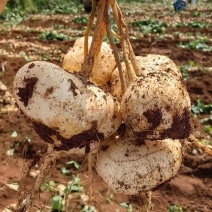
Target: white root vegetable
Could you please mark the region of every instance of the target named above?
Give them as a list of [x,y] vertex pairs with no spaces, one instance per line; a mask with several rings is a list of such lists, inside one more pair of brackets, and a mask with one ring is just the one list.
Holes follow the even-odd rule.
[[86,84],[75,75],[67,72],[56,65],[42,61],[35,61],[27,64],[20,69],[16,75],[14,81],[14,92],[17,103],[22,112],[33,121],[35,128],[38,132],[45,140],[54,141],[57,146],[69,145],[69,149],[75,147],[86,145],[90,140],[100,140],[111,135],[117,130],[121,123],[121,116],[119,110],[119,105],[109,93],[106,93],[91,83]]
[[180,78],[176,78],[168,73],[164,72],[158,73],[151,73],[145,77],[140,77],[133,81],[127,89],[125,93],[122,98],[121,105],[121,110],[123,119],[127,126],[132,129],[135,134],[144,139],[148,138],[152,140],[169,138],[176,139],[183,139],[189,137],[191,130],[190,117],[190,113],[191,105],[189,96],[185,86]]
[[[182,77],[181,73],[175,64],[169,57],[162,55],[153,54],[149,54],[145,56],[136,56],[136,58],[140,67],[140,69],[141,73],[138,73],[138,76],[142,76],[140,75],[146,76],[150,73],[159,73],[163,71],[173,74],[173,77],[177,77],[181,78]],[[120,102],[121,100],[122,94],[120,80],[119,75],[117,67],[113,72],[111,76],[110,83],[111,81],[111,94],[116,97]],[[122,64],[122,68],[125,79],[128,81],[126,66],[124,62]]]
[[[100,86],[105,85],[110,79],[111,75],[114,70],[116,65],[114,56],[110,47],[107,43],[103,42],[101,48],[101,50],[98,56],[94,61],[94,63],[92,71],[90,78],[94,83]],[[62,65],[63,69],[64,69],[70,72],[80,72],[84,61],[84,37],[77,39],[74,45],[64,57],[63,63]],[[89,49],[91,44],[92,39],[90,36],[88,41]]]
[[113,190],[117,193],[127,195],[137,195],[147,191],[149,191],[174,177],[177,173],[181,165],[182,161],[182,152],[183,154],[182,146],[179,140],[174,140],[170,139],[160,140],[153,141],[147,140],[143,143],[139,140],[133,135],[131,133],[127,132],[123,137],[113,140],[104,141],[101,146],[102,146],[99,154],[97,162],[96,169],[98,173],[109,188]]

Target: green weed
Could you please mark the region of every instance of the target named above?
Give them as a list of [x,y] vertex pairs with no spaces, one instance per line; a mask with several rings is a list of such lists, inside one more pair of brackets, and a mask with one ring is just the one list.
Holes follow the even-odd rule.
[[212,112],[212,104],[204,104],[202,100],[201,99],[197,99],[197,103],[196,105],[192,105],[191,110],[193,114],[197,115],[201,114],[210,113]]
[[121,206],[127,209],[127,212],[133,212],[133,208],[131,204],[128,204],[124,202],[120,204]]
[[202,38],[197,38],[196,40],[188,42],[188,43],[178,45],[182,48],[186,48],[194,50],[208,51],[212,51],[212,46],[208,46],[206,43],[206,39]]
[[183,212],[183,208],[180,206],[176,205],[172,205],[168,207],[168,212]]
[[137,29],[141,31],[145,34],[154,33],[164,34],[166,30],[167,24],[158,20],[157,20],[147,19],[149,20],[135,21],[130,24],[130,25],[137,28]]
[[184,80],[188,80],[189,78],[189,76],[188,71],[190,67],[192,67],[196,66],[195,62],[191,61],[188,62],[190,63],[180,66],[180,70],[183,78]]
[[80,16],[78,17],[76,17],[73,21],[74,23],[86,25],[88,24],[88,19],[86,17]]
[[59,41],[63,41],[69,38],[67,37],[69,36],[67,36],[62,33],[61,33],[54,31],[45,31],[41,33],[39,37],[39,39],[46,40]]

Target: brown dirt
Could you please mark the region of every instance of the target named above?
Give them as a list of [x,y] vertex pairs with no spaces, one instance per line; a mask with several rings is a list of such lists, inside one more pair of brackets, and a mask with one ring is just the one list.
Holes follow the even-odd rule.
[[[47,146],[45,142],[40,139],[33,129],[32,124],[19,111],[0,114],[0,199],[0,212],[7,206],[16,202],[18,198],[18,193],[10,188],[6,185],[15,182],[20,183],[28,166],[39,170],[39,161],[42,156],[47,150]],[[212,159],[206,155],[195,149],[196,153],[191,148],[186,152],[183,165],[178,175],[172,180],[153,192],[153,207],[152,211],[161,212],[167,211],[168,206],[174,204],[183,206],[184,210],[190,212],[207,212],[212,211],[212,174],[211,170],[212,166]],[[167,54],[179,66],[185,64],[190,60],[194,61],[203,67],[212,67],[212,53],[179,48],[176,44],[179,40],[168,39],[156,40],[151,36],[131,41],[136,55],[143,55],[147,53]],[[93,190],[93,197],[92,204],[97,208],[98,212],[128,211],[119,205],[123,202],[132,204],[134,211],[138,211],[142,202],[138,195],[130,197],[122,195],[116,195],[112,191],[108,190],[93,169],[93,178],[91,186]],[[203,99],[205,103],[212,103],[212,72],[208,73],[200,69],[189,74],[189,78],[186,85],[193,103],[199,98]],[[42,41],[35,38],[39,33],[26,32],[14,29],[9,32],[3,31],[0,35],[0,41],[7,39],[17,38],[17,44],[22,38],[26,42],[30,42],[51,48],[52,45],[61,50],[61,54],[65,54],[69,47],[73,45],[73,40],[63,41]],[[0,75],[0,79],[7,87],[12,94],[12,84],[14,76],[18,69],[28,61],[18,56],[8,56],[0,55],[0,64],[5,64],[5,72]],[[80,155],[71,155],[64,153],[62,157],[57,161],[50,174],[52,179],[58,183],[68,182],[69,178],[64,176],[60,171],[67,161],[74,160],[83,163],[84,157]],[[78,173],[84,185],[85,191],[87,191],[90,183],[85,163],[77,173]],[[52,196],[50,192],[40,192],[40,199],[36,202],[38,207],[44,204],[50,205]],[[205,137],[202,126],[197,118],[193,118],[193,132],[199,137]],[[45,22],[39,23],[39,19],[32,22],[24,21],[23,26],[30,25],[34,27],[44,27],[51,26],[52,22]],[[76,197],[71,200],[71,205],[75,207],[75,211],[80,211],[84,204],[77,195]],[[30,175],[26,180],[25,188],[28,192],[32,187],[32,183],[36,180]],[[14,53],[18,53],[23,49],[28,56],[32,50],[26,47],[18,46],[13,49]],[[61,55],[54,54],[58,57],[48,60],[56,64],[60,64],[61,60]],[[15,149],[14,156],[9,156],[5,153],[13,147]],[[58,20],[52,23],[67,25],[65,21]],[[18,133],[18,137],[11,137],[11,133],[15,131]],[[114,195],[110,202],[106,199],[112,194]],[[4,44],[1,48],[6,49],[11,46]],[[30,138],[31,142],[26,144],[26,137]],[[76,169],[70,168],[71,172],[76,173]],[[39,210],[34,208],[33,211]]]

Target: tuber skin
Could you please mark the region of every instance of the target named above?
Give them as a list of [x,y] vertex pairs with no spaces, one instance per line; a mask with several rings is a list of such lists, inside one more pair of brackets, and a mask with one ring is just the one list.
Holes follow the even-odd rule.
[[144,77],[140,77],[134,80],[127,89],[121,100],[121,110],[123,119],[126,125],[138,136],[143,139],[148,139],[153,140],[169,138],[176,139],[183,139],[189,137],[191,130],[190,116],[191,104],[189,96],[185,86],[180,78],[176,78],[171,74],[167,72],[162,71],[159,73],[150,73]]
[[[101,50],[98,56],[94,61],[92,72],[90,75],[90,80],[94,83],[99,86],[104,86],[110,79],[111,75],[115,68],[116,64],[112,51],[110,47],[107,43],[103,42],[101,48]],[[64,57],[62,65],[62,68],[70,72],[80,72],[82,68],[82,65],[84,61],[84,37],[77,39],[74,45]],[[89,47],[89,49],[92,41],[92,37],[89,37],[88,41]]]
[[121,123],[121,119],[119,103],[108,93],[105,92],[90,82],[85,83],[74,74],[68,73],[58,66],[48,62],[40,61],[34,61],[23,66],[17,73],[14,79],[14,93],[17,104],[20,109],[25,115],[31,119],[34,124],[36,131],[46,140],[53,143],[57,146],[63,148],[63,145],[68,145],[69,148],[86,146],[90,141],[96,140],[100,140],[113,134],[117,130]]
[[134,136],[128,129],[123,137],[109,139],[102,142],[96,166],[97,173],[99,174],[108,187],[118,194],[129,195],[137,195],[151,190],[163,183],[173,178],[177,174],[182,162],[183,149],[180,141],[176,140],[168,139],[151,141],[147,140],[143,141]]
[[[153,54],[149,54],[145,56],[136,56],[136,59],[140,67],[140,71],[137,76],[146,76],[150,73],[159,73],[162,71],[169,72],[167,73],[173,74],[173,77],[182,78],[181,72],[179,70],[175,64],[169,57],[162,55]],[[111,76],[110,82],[111,84],[111,94],[115,97],[120,101],[121,101],[122,96],[122,92],[119,74],[117,67],[113,72]],[[126,66],[124,62],[122,62],[122,68],[125,79],[129,82],[129,78],[127,74]]]

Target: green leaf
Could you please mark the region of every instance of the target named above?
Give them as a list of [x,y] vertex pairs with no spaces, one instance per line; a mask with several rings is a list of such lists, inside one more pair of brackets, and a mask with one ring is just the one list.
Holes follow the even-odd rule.
[[201,99],[197,99],[197,103],[196,105],[192,105],[191,109],[192,113],[194,113],[196,115],[207,113],[211,113],[212,111],[212,104],[205,105],[202,101]]
[[41,189],[41,190],[54,191],[56,186],[56,183],[54,181],[50,180],[49,182],[46,182],[42,184]]
[[93,206],[91,206],[85,205],[82,211],[80,212],[97,212],[96,208]]
[[19,184],[17,183],[13,183],[11,184],[7,184],[5,185],[12,189],[16,191],[18,191],[19,187]]
[[67,175],[71,174],[70,173],[70,170],[69,170],[64,167],[62,167],[61,170],[62,174]]
[[6,154],[9,156],[13,156],[14,154],[15,149],[10,149],[8,150],[7,150]]
[[183,208],[180,206],[175,205],[171,205],[168,209],[168,212],[183,212]]
[[65,163],[69,165],[73,164],[73,166],[77,169],[79,169],[80,165],[77,161],[70,161]]
[[119,206],[121,206],[127,209],[127,212],[132,212],[133,210],[132,205],[130,204],[128,204],[124,202],[119,204],[121,205]]
[[59,196],[54,196],[52,199],[52,210],[62,211],[63,207],[63,198],[62,197],[58,195]]
[[211,125],[207,125],[204,127],[204,131],[207,133],[212,134],[212,126]]
[[75,177],[73,181],[69,181],[67,186],[65,190],[64,191],[65,193],[74,192],[79,192],[83,191],[83,186],[79,177]]
[[17,131],[13,131],[11,135],[11,137],[16,138],[18,135]]
[[119,206],[125,207],[123,208],[128,208],[128,204],[124,202],[119,204],[121,205]]

